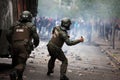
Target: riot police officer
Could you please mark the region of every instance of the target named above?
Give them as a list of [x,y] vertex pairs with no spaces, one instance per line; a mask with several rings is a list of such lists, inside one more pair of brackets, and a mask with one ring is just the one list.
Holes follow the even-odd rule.
[[60,69],[60,80],[69,80],[69,79],[66,75],[67,65],[68,67],[68,61],[65,55],[64,54],[64,53],[61,48],[62,48],[62,47],[64,43],[64,41],[67,45],[71,46],[84,41],[83,37],[82,37],[79,39],[73,41],[69,39],[69,34],[68,36],[67,30],[70,30],[71,20],[67,18],[63,18],[61,21],[61,25],[59,26],[54,27],[53,31],[52,32],[52,37],[48,44],[47,43],[47,48],[49,53],[51,57],[48,63],[48,70],[47,74],[48,76],[52,73],[54,72],[53,68],[54,70],[55,60],[58,59],[62,62]]
[[7,36],[8,41],[11,46],[11,50],[12,62],[13,67],[14,67],[10,74],[10,76],[11,80],[23,80],[23,74],[26,64],[26,62],[30,54],[34,47],[37,47],[39,43],[39,39],[38,35],[36,31],[36,28],[32,22],[32,14],[28,11],[23,11],[20,16],[20,18],[18,22],[11,27],[9,28]]

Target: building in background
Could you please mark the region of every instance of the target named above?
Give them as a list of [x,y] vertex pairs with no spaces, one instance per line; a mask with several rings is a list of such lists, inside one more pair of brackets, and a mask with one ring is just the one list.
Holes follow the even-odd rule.
[[18,21],[20,13],[25,10],[29,10],[33,15],[34,18],[37,14],[37,12],[38,0],[0,0],[0,50],[1,54],[0,52],[0,57],[5,57],[3,56],[7,55],[8,51],[8,44],[6,38],[6,33],[8,28],[15,22],[16,22],[17,19]]

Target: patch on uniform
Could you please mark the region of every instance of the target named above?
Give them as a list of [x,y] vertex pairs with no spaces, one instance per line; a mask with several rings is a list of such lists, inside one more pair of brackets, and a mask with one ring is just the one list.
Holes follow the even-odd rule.
[[16,29],[16,32],[24,32],[24,29]]
[[56,29],[53,35],[54,39],[55,38],[59,35],[59,33]]

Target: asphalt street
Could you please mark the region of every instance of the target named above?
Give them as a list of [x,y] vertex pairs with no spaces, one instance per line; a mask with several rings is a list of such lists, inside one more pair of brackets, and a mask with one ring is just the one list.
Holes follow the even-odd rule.
[[[82,43],[79,44],[74,46],[70,46],[64,45],[63,50],[65,54],[68,59],[69,63],[67,72],[67,76],[71,79],[69,80],[120,80],[120,72],[114,64],[104,52],[104,51],[100,50],[102,49],[98,47],[100,46],[96,46],[92,44]],[[60,66],[61,62],[57,60],[56,59],[56,63],[53,75],[49,76],[46,75],[47,71],[47,63],[50,57],[48,54],[46,46],[46,42],[42,42],[40,46],[38,47],[32,52],[34,54],[30,55],[33,57],[28,59],[26,68],[24,74],[24,80],[59,80],[60,73]],[[11,59],[4,59],[0,58],[0,80],[9,80],[9,74],[8,76],[10,69],[11,71]]]

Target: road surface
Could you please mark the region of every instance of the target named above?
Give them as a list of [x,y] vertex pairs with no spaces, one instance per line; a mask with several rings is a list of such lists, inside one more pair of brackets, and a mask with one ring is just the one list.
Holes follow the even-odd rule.
[[[94,46],[96,45],[90,44],[81,43],[79,44],[74,46],[70,46],[64,45],[63,47],[63,51],[64,51],[66,56],[68,59],[69,63],[67,72],[67,76],[71,79],[69,80],[120,80],[120,72],[114,64],[105,53],[104,51],[99,48],[99,46]],[[47,69],[47,63],[50,57],[48,54],[46,46],[46,42],[41,42],[39,47],[38,47],[33,51],[31,56],[35,58],[30,58],[28,59],[26,68],[24,74],[24,80],[59,80],[60,70],[60,66],[61,62],[57,60],[56,61],[55,69],[53,75],[49,77],[46,75]],[[0,80],[9,80],[9,73],[11,69],[11,59],[4,59],[0,58]]]

